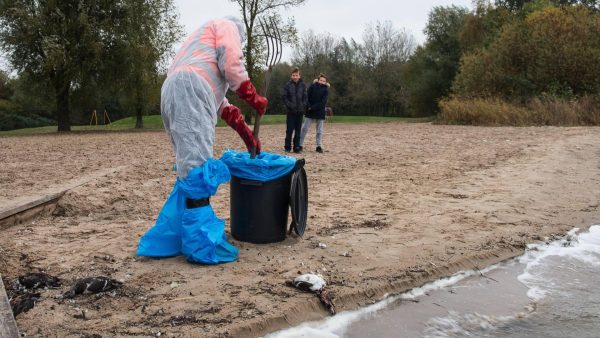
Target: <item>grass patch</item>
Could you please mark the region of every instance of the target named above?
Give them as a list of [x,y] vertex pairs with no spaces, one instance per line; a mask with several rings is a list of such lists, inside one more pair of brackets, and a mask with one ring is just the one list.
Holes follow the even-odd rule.
[[[330,122],[333,123],[371,123],[394,122],[414,123],[419,122],[429,122],[430,118],[413,118],[391,117],[367,116],[334,116]],[[135,129],[135,117],[130,117],[118,120],[108,125],[96,125],[71,126],[72,132],[98,132],[121,131],[136,131],[141,129]],[[54,126],[47,126],[45,127],[20,129],[8,131],[0,132],[0,136],[34,135],[56,133],[58,127]],[[149,116],[144,116],[143,121],[144,128],[140,130],[163,130],[162,119],[160,115],[151,115]],[[261,120],[261,125],[280,124],[285,124],[286,120],[286,115],[265,115]],[[217,126],[222,127],[227,125],[219,118]]]

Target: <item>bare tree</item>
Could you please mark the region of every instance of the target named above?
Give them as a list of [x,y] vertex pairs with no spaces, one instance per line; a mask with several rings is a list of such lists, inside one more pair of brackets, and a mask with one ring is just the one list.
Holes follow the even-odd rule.
[[312,29],[303,33],[294,51],[293,57],[294,63],[301,64],[313,64],[318,57],[318,56],[323,55],[327,56],[335,52],[335,50],[340,40],[329,33],[316,34]]
[[[245,27],[247,37],[245,49],[246,66],[251,80],[257,80],[261,70],[260,64],[264,57],[266,52],[264,48],[264,40],[260,35],[259,31],[260,27],[259,19],[272,20],[276,25],[275,29],[280,32],[283,42],[294,42],[296,39],[296,34],[295,23],[293,19],[289,19],[285,23],[277,10],[298,6],[304,3],[307,0],[230,0],[231,2],[236,3],[239,7]],[[250,123],[251,114],[245,113],[246,121]]]
[[362,52],[364,61],[368,67],[374,67],[379,64],[390,62],[406,62],[415,49],[415,41],[412,35],[403,30],[396,30],[390,21],[378,22],[368,24],[363,34],[363,45]]

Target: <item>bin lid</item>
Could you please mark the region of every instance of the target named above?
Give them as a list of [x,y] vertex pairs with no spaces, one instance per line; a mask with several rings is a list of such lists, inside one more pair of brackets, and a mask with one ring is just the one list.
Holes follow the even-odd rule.
[[292,217],[292,221],[289,233],[293,230],[297,235],[302,236],[305,231],[307,222],[308,200],[308,191],[307,178],[304,166],[305,162],[303,158],[297,161],[297,162],[292,174],[290,194],[290,206]]

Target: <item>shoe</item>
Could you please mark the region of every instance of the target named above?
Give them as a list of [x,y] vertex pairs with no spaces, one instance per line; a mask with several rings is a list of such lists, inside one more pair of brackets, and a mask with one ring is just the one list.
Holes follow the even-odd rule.
[[284,151],[288,153],[291,152],[291,148],[289,148],[285,147],[284,149],[286,150]]
[[298,147],[300,148],[296,148],[292,151],[295,153],[301,153],[302,151],[302,147]]
[[321,153],[323,153],[323,148],[322,150],[321,146],[317,146],[316,148],[316,152]]

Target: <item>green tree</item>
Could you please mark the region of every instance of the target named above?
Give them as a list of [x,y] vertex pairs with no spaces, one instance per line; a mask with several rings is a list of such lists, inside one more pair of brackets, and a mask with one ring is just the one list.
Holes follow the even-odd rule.
[[361,75],[365,73],[361,71],[361,61],[360,45],[353,39],[347,40],[343,38],[338,41],[331,56],[330,65],[330,80],[333,94],[330,106],[332,106],[336,114],[361,114],[357,107],[359,100],[356,89],[363,85]]
[[435,114],[437,110],[437,102],[445,91],[444,84],[443,73],[439,71],[437,60],[433,57],[431,51],[426,47],[420,46],[403,67],[402,72],[402,77],[405,83],[403,90],[403,97],[407,110],[411,116],[427,116]]
[[[9,62],[19,73],[49,84],[53,92],[58,131],[69,131],[71,126],[71,99],[74,91],[82,91],[85,87],[103,84],[113,86],[117,86],[123,83],[119,81],[106,82],[107,73],[129,66],[129,72],[121,73],[111,79],[127,78],[134,85],[144,86],[148,69],[153,69],[152,61],[156,61],[156,46],[149,42],[172,40],[161,40],[159,35],[165,27],[173,27],[171,22],[165,25],[162,20],[172,20],[172,0],[154,1],[117,0],[103,1],[88,0],[72,1],[44,0],[0,0],[0,45],[7,53]],[[139,51],[148,48],[147,55],[142,56]],[[137,64],[131,65],[125,63],[136,59]],[[142,34],[149,34],[142,39]],[[165,50],[163,45],[158,50]]]
[[363,45],[360,49],[362,62],[366,76],[361,87],[364,94],[363,101],[367,112],[384,115],[399,115],[403,113],[401,90],[403,86],[401,72],[402,66],[414,52],[415,46],[414,38],[404,30],[396,30],[390,21],[378,22],[367,25],[363,33]]
[[539,8],[539,5],[545,3],[551,3],[557,6],[566,6],[581,5],[585,6],[589,9],[595,11],[600,10],[600,0],[533,0],[496,0],[495,2],[496,6],[506,8],[514,12],[518,12],[524,9],[528,12],[533,11],[530,9],[537,7]]
[[495,2],[497,6],[506,8],[511,11],[515,11],[515,12],[519,10],[527,3],[533,1],[531,0],[496,0]]
[[480,48],[487,47],[497,36],[500,32],[503,26],[514,19],[514,14],[506,8],[501,6],[494,6],[485,0],[478,0],[474,2],[474,7],[473,11],[465,16],[464,24],[459,33],[459,40],[460,48],[462,53],[468,52]]
[[3,100],[1,99],[7,100],[12,96],[13,90],[10,85],[9,80],[10,80],[8,74],[0,69],[0,100]]
[[56,115],[59,131],[70,131],[70,108],[69,101],[72,88],[83,79],[83,74],[95,66],[100,59],[101,48],[95,27],[102,24],[101,20],[109,10],[104,2],[86,1],[81,2],[42,0],[36,1],[18,0],[0,1],[0,44],[8,52],[9,62],[21,72],[26,72],[43,80],[48,80],[53,88],[56,104]]
[[455,6],[442,7],[438,5],[429,14],[429,19],[425,29],[427,39],[425,45],[418,50],[410,59],[403,72],[405,80],[406,104],[412,116],[431,115],[437,113],[437,101],[448,94],[459,67],[461,54],[460,35],[468,12],[466,8]]
[[136,120],[135,128],[143,128],[143,116],[151,106],[158,104],[160,97],[160,74],[166,71],[168,57],[172,55],[172,45],[183,36],[183,30],[178,21],[178,17],[172,0],[124,0],[121,13],[122,17],[128,24],[117,27],[116,32],[124,38],[116,40],[116,44],[109,49],[110,56],[104,65],[109,67],[106,72],[110,72],[109,80],[114,79],[115,83],[120,84],[120,95],[127,108],[135,112]]
[[581,96],[588,94],[596,94],[600,92],[600,64],[596,61],[600,59],[600,35],[598,31],[600,24],[600,13],[594,13],[585,6],[571,6],[569,7],[548,7],[532,13],[523,19],[506,25],[500,34],[489,47],[466,55],[462,61],[460,73],[457,77],[453,87],[453,92],[460,97],[480,97],[497,96],[506,98],[526,100],[544,94],[561,97]]

